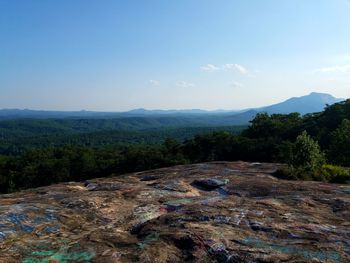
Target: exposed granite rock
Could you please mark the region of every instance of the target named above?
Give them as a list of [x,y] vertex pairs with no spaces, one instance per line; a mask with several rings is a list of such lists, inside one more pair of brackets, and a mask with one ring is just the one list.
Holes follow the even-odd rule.
[[[328,184],[313,182],[297,182],[278,180],[270,175],[279,165],[275,164],[233,162],[229,163],[222,162],[172,167],[117,177],[97,179],[84,183],[67,183],[0,196],[0,262],[8,263],[17,262],[35,263],[40,262],[218,262],[350,262],[350,186]],[[204,185],[197,182],[212,182],[216,185],[203,190]]]

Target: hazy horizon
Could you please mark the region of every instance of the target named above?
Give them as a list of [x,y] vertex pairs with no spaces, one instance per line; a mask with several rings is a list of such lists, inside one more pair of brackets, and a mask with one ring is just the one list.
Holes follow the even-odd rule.
[[154,0],[133,2],[129,1],[38,1],[2,0],[0,4],[0,108],[69,111],[78,111],[82,110],[111,112],[126,111],[139,108],[154,109],[172,109],[235,110],[265,106],[280,102],[292,97],[304,96],[312,92],[328,93],[338,98],[350,98],[350,0],[301,0],[231,1],[189,0],[168,1]]
[[[72,112],[82,112],[86,111],[87,112],[116,113],[121,112],[119,113],[126,112],[136,110],[157,111],[157,110],[164,111],[185,111],[198,110],[211,112],[220,111],[228,112],[233,111],[231,112],[238,111],[236,112],[244,111],[252,109],[258,109],[264,107],[273,106],[271,105],[282,103],[292,98],[300,98],[298,97],[291,97],[284,100],[277,102],[273,104],[263,105],[253,107],[245,108],[239,108],[223,109],[219,108],[213,109],[189,108],[165,108],[161,109],[157,108],[146,108],[142,107],[129,109],[124,111],[117,111],[99,110],[93,111],[95,110],[85,109],[72,110],[68,109],[60,110],[55,109],[33,108],[0,108],[0,110],[24,110],[45,111],[51,111]],[[343,98],[335,97],[333,98],[340,99],[346,99],[348,98]],[[306,94],[300,97],[311,95],[311,93],[310,94]],[[321,93],[322,94],[332,95],[333,94]],[[317,92],[311,92],[313,93],[319,93]]]

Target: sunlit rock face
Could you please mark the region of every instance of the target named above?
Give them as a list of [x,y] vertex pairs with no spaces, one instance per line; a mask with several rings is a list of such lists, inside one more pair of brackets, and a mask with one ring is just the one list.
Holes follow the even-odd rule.
[[0,196],[0,262],[155,262],[350,262],[350,187],[312,182],[296,182],[279,180],[270,175],[280,166],[275,164],[232,162],[221,162],[172,167],[117,177],[97,179],[86,182],[61,184]]

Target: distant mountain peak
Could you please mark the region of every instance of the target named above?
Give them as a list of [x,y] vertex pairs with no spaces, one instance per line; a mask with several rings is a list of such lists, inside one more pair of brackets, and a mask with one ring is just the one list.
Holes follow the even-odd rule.
[[327,93],[317,92],[312,92],[308,95],[305,96],[316,95],[324,95],[333,96]]
[[316,92],[312,92],[308,95],[304,96],[305,97],[312,97],[325,98],[330,99],[334,98],[332,99],[338,99],[336,98],[332,95],[327,93]]
[[285,114],[293,112],[298,112],[303,115],[308,113],[319,112],[323,110],[327,105],[331,105],[338,102],[345,100],[341,98],[336,98],[330,94],[317,92],[311,92],[310,94],[299,97],[294,97],[286,100],[286,101],[258,109],[260,111],[264,111],[271,114],[274,113],[281,113]]

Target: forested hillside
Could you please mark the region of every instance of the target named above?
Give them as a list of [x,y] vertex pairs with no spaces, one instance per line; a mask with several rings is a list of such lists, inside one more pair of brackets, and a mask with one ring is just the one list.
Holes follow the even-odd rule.
[[[90,120],[73,120],[71,126],[63,125],[58,121],[47,120],[9,121],[1,123],[2,133],[1,148],[3,154],[0,158],[0,192],[7,192],[30,187],[35,187],[63,181],[80,180],[174,165],[219,160],[231,161],[236,160],[267,162],[281,162],[289,164],[290,170],[281,172],[280,176],[288,178],[323,180],[333,182],[346,182],[350,179],[349,170],[331,165],[350,167],[350,100],[327,107],[323,112],[302,116],[298,113],[270,115],[266,113],[259,113],[247,128],[237,135],[239,127],[213,128],[178,128],[163,130],[110,131],[106,121],[106,131],[97,130],[93,127],[105,127]],[[13,149],[14,145],[18,150]]]
[[32,120],[17,120],[0,122],[0,154],[7,155],[17,155],[27,150],[35,148],[44,148],[48,146],[57,147],[68,145],[98,147],[112,146],[134,144],[160,144],[167,138],[172,138],[182,142],[197,135],[217,131],[225,131],[236,135],[248,126],[234,126],[190,127],[160,127],[146,128],[139,124],[138,125],[144,129],[134,128],[124,129],[119,129],[112,125],[114,120],[94,120],[90,119],[82,120]]

